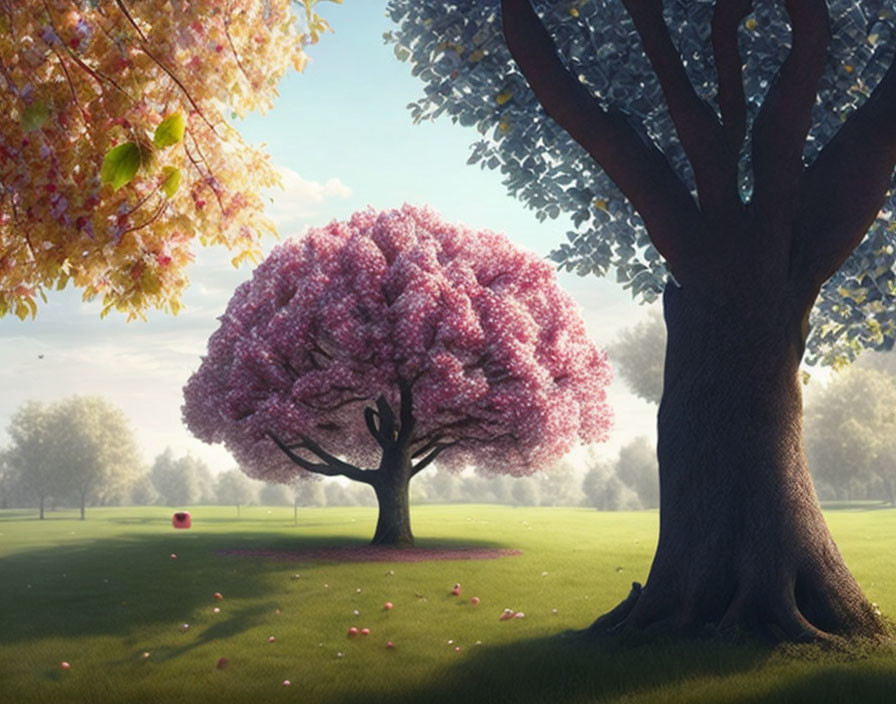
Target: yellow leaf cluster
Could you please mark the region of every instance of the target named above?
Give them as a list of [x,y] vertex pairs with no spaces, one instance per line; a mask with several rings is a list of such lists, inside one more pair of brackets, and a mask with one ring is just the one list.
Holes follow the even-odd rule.
[[[330,27],[313,11],[316,0],[294,3],[289,0],[234,0],[148,1],[71,2],[67,0],[18,0],[0,14],[0,211],[0,316],[13,313],[23,318],[37,314],[37,297],[71,283],[82,290],[85,299],[101,298],[104,315],[115,309],[133,319],[153,307],[177,313],[194,242],[225,245],[236,253],[235,259],[257,257],[261,235],[274,231],[258,191],[279,181],[268,156],[246,144],[227,118],[272,107],[278,81],[292,66],[301,69],[307,60],[304,49]],[[140,153],[138,172],[118,189],[101,179],[104,157],[118,145],[134,143]]]

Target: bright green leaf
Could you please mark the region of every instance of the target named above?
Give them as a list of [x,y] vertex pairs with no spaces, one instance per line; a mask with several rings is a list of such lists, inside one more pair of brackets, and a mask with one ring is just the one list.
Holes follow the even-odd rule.
[[101,179],[103,183],[110,183],[115,190],[117,190],[131,181],[137,172],[141,162],[140,148],[133,142],[128,142],[113,148],[105,155],[101,171]]
[[182,173],[177,167],[167,166],[163,168],[164,178],[161,187],[168,198],[172,197],[178,189],[182,180]]
[[154,134],[153,140],[154,146],[160,149],[179,143],[183,139],[185,131],[185,119],[181,113],[174,113],[162,121],[157,127]]
[[23,131],[28,132],[35,131],[39,129],[46,123],[50,116],[50,111],[47,105],[40,101],[35,101],[26,108],[22,116],[21,123]]

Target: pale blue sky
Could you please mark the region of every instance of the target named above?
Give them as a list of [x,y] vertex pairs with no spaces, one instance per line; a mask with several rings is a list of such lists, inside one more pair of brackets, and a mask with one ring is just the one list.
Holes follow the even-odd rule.
[[[544,256],[564,238],[566,223],[551,221],[541,225],[519,202],[506,195],[498,173],[467,166],[468,146],[479,134],[446,121],[413,125],[405,106],[420,94],[422,84],[410,75],[409,65],[398,62],[381,37],[391,24],[384,14],[385,0],[347,0],[343,5],[319,5],[335,30],[309,51],[313,59],[304,74],[291,74],[282,82],[276,108],[263,116],[251,116],[239,127],[248,141],[265,144],[275,164],[285,171],[285,190],[276,192],[270,213],[278,223],[281,237],[298,234],[308,225],[319,225],[370,205],[378,209],[428,203],[447,219],[506,233],[514,241]],[[170,444],[178,453],[188,451],[208,461],[216,471],[234,466],[227,452],[195,441],[180,424],[181,387],[195,368],[235,286],[252,273],[248,266],[234,271],[225,250],[198,250],[183,313],[175,318],[151,311],[146,322],[127,323],[113,315],[100,322],[98,304],[82,304],[79,291],[56,292],[34,320],[0,319],[0,388],[0,446],[10,414],[26,399],[56,400],[75,393],[105,395],[131,418],[146,463]],[[640,321],[648,312],[612,281],[563,275],[560,280],[581,305],[591,336],[602,345],[612,340],[620,329]],[[609,443],[599,450],[605,456],[638,434],[654,435],[655,408],[632,397],[617,379],[610,394],[617,421]]]

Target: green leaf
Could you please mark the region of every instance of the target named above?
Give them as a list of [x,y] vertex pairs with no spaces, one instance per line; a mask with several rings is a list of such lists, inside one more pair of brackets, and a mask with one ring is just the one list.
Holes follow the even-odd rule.
[[165,166],[163,169],[164,178],[161,187],[166,196],[170,198],[173,196],[180,186],[182,179],[182,173],[178,168],[170,166]]
[[131,181],[138,170],[141,163],[141,154],[138,145],[132,141],[113,148],[105,155],[101,171],[101,179],[103,183],[110,183],[115,190],[117,190]]
[[154,134],[153,142],[156,147],[161,149],[178,143],[183,139],[185,131],[185,121],[182,113],[174,113],[162,121],[157,127]]
[[21,119],[22,129],[26,132],[35,131],[39,129],[46,123],[50,116],[50,111],[47,105],[40,101],[35,101],[25,109]]

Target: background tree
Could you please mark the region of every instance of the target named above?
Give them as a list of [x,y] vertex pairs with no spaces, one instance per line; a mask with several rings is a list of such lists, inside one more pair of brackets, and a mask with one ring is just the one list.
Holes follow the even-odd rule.
[[201,495],[198,477],[193,462],[184,462],[184,458],[176,458],[171,448],[166,448],[164,452],[156,457],[149,471],[149,475],[153,485],[165,505],[172,507],[182,507],[194,505],[199,501]]
[[840,372],[820,391],[813,396],[807,405],[805,415],[807,452],[814,476],[821,486],[830,486],[838,498],[849,500],[853,498],[852,487],[864,484],[875,478],[883,482],[891,473],[888,468],[896,458],[892,453],[892,438],[896,436],[896,380],[885,372],[855,367]]
[[261,505],[266,506],[292,506],[294,503],[294,495],[286,485],[266,483],[258,490],[258,499]]
[[256,492],[250,480],[238,469],[234,468],[221,473],[216,478],[216,493],[218,503],[232,505],[236,507],[238,518],[240,515],[241,505],[245,505],[254,501],[256,497]]
[[133,318],[152,306],[177,312],[194,241],[224,245],[236,251],[235,261],[259,255],[259,235],[274,228],[264,216],[259,189],[279,182],[267,156],[244,142],[227,117],[271,107],[278,81],[291,66],[301,71],[307,59],[303,49],[328,27],[313,9],[318,0],[296,1],[302,12],[294,16],[290,0],[169,3],[71,3],[60,0],[22,0],[4,3],[0,19],[0,110],[5,118],[0,126],[0,316],[11,311],[23,318],[37,311],[37,298],[70,282],[83,290],[86,299],[103,298],[103,314],[114,308]]
[[327,498],[323,482],[309,481],[297,482],[292,485],[298,506],[307,507],[323,507],[327,505]]
[[636,494],[643,508],[655,508],[659,506],[658,464],[655,448],[645,436],[638,436],[620,449],[615,466],[615,472],[617,477]]
[[141,506],[147,506],[155,504],[160,498],[159,492],[155,488],[148,472],[145,472],[136,479],[131,486],[130,491],[130,501],[132,505]]
[[538,3],[540,14],[525,0],[457,4],[392,0],[396,50],[426,83],[425,97],[411,109],[416,120],[445,113],[491,137],[475,145],[471,159],[502,170],[506,186],[544,218],[569,213],[577,229],[553,256],[556,262],[585,274],[616,270],[617,279],[647,301],[663,290],[668,337],[665,384],[657,424],[662,508],[660,538],[645,590],[635,583],[628,600],[592,625],[592,633],[692,633],[711,623],[721,630],[737,625],[787,639],[883,634],[883,624],[839,556],[814,495],[802,444],[799,365],[808,345],[810,361],[849,359],[862,347],[892,347],[896,334],[892,175],[896,156],[896,69],[893,64],[895,14],[891,1],[811,0],[667,3],[657,0]]
[[324,483],[324,490],[326,501],[326,506],[358,506],[357,496],[349,491],[347,486],[336,481],[328,481]]
[[447,469],[444,470],[439,469],[429,474],[427,485],[427,494],[431,503],[454,503],[460,501],[460,488],[456,479]]
[[214,504],[217,502],[216,485],[216,480],[207,464],[202,460],[191,455],[187,454],[176,461],[177,466],[179,471],[190,475],[195,478],[196,492],[196,499],[194,503],[205,504]]
[[35,401],[27,401],[18,408],[12,416],[7,431],[10,439],[10,443],[5,453],[7,467],[10,480],[23,495],[24,499],[31,505],[37,504],[41,521],[45,518],[45,503],[54,492],[58,495],[60,491],[59,468],[52,455],[51,412],[45,404]]
[[138,449],[128,420],[122,411],[103,398],[74,396],[51,405],[49,419],[50,459],[57,467],[60,491],[74,498],[80,509],[81,519],[85,520],[85,509],[88,502],[118,495],[138,476],[140,462]]
[[661,315],[655,311],[649,311],[647,319],[631,327],[622,330],[612,344],[607,349],[615,370],[619,373],[632,393],[648,402],[659,404],[662,396],[666,337],[665,325]]
[[540,506],[580,506],[584,499],[581,489],[581,477],[577,475],[575,464],[569,459],[564,459],[545,470],[535,477],[538,501]]
[[886,434],[875,437],[874,452],[872,460],[872,467],[875,473],[880,479],[887,500],[891,506],[896,506],[896,432],[892,431]]
[[6,449],[0,449],[0,509],[7,509],[14,505],[14,495],[15,487],[12,473],[12,469],[7,460],[8,455]]
[[585,475],[582,484],[582,488],[588,504],[599,510],[633,510],[641,508],[641,504],[634,490],[624,484],[616,474],[613,462],[603,461],[592,464]]
[[533,477],[520,477],[515,480],[513,486],[512,490],[513,503],[517,506],[537,506],[539,502],[538,500],[537,485]]
[[218,329],[209,340],[208,354],[185,388],[184,420],[193,433],[206,442],[224,442],[247,473],[264,480],[287,482],[308,472],[348,478],[372,486],[380,507],[373,543],[411,545],[408,488],[411,478],[438,458],[440,465],[458,470],[470,464],[495,473],[529,474],[567,452],[577,440],[592,442],[604,439],[610,420],[604,389],[610,377],[606,357],[586,338],[584,324],[571,298],[559,289],[549,264],[513,246],[505,236],[445,224],[432,211],[405,206],[401,211],[357,213],[348,221],[309,231],[302,240],[279,245],[234,295]]

